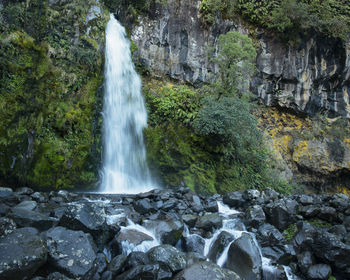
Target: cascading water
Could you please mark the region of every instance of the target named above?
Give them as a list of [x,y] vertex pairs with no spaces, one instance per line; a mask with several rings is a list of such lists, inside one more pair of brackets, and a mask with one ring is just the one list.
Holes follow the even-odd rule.
[[147,114],[143,98],[141,92],[141,81],[134,68],[131,57],[130,47],[130,43],[126,36],[125,30],[111,13],[106,31],[105,70],[105,86],[103,116],[104,156],[100,191],[106,193],[137,193],[147,191],[153,188],[146,161],[146,153],[143,138],[143,130],[147,124]]

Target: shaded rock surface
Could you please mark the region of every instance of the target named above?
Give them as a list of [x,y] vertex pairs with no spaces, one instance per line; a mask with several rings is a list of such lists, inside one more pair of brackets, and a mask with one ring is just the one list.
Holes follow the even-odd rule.
[[92,241],[90,236],[81,231],[74,231],[61,227],[57,227],[52,229],[51,229],[46,233],[49,256],[49,263],[55,268],[73,278],[85,278],[89,279],[98,270],[95,262],[96,258],[93,241]]
[[44,240],[38,236],[39,234],[37,230],[33,228],[19,228],[21,229],[16,229],[5,237],[0,238],[0,279],[6,279],[10,280],[21,279],[32,276],[36,270],[46,262],[47,256],[47,248]]

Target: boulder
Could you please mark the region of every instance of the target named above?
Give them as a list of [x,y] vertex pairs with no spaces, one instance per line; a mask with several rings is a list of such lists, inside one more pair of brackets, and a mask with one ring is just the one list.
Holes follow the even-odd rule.
[[222,222],[223,220],[219,213],[209,213],[211,214],[206,214],[198,219],[195,225],[198,228],[203,229],[209,231],[213,230],[211,229],[216,229],[221,228],[223,223]]
[[33,228],[21,228],[16,230],[4,237],[0,238],[0,279],[7,280],[23,279],[32,275],[47,261],[47,248],[44,240],[39,236],[39,232]]
[[250,234],[246,233],[242,233],[242,236],[235,240],[230,246],[226,263],[224,265],[225,267],[234,271],[241,277],[244,279],[255,280],[260,280],[262,271],[262,261],[259,248],[256,242]]
[[131,269],[131,268],[139,266],[144,265],[150,264],[150,262],[146,253],[142,252],[131,252],[127,257],[125,264],[125,270]]
[[112,247],[113,253],[117,255],[122,253],[126,254],[125,249],[123,253],[123,245],[126,244],[130,247],[135,247],[145,241],[154,241],[153,237],[150,236],[144,233],[134,229],[124,228],[119,233],[113,240],[112,243]]
[[190,252],[186,254],[186,267],[192,266],[194,264],[200,262],[205,261],[208,259],[205,256],[199,253],[194,252]]
[[204,206],[204,210],[208,212],[218,212],[218,205],[217,200],[215,196],[212,196],[208,198],[205,201]]
[[246,210],[246,214],[245,218],[247,222],[246,223],[251,226],[256,228],[263,224],[265,222],[266,218],[265,214],[261,206],[259,205],[255,205],[250,207]]
[[337,236],[327,232],[320,230],[315,231],[311,245],[312,250],[319,260],[321,260],[331,265],[336,271],[340,275],[345,278],[350,278],[350,246],[343,243]]
[[243,199],[248,200],[246,201],[254,200],[258,199],[261,195],[260,191],[255,189],[248,189],[250,190],[245,190],[242,195]]
[[22,187],[15,190],[16,194],[23,195],[30,195],[34,193],[34,191],[30,188],[26,187]]
[[25,200],[27,201],[23,201],[18,204],[11,209],[20,209],[30,211],[36,210],[35,209],[37,206],[37,202],[30,200]]
[[222,231],[217,237],[210,249],[208,256],[209,259],[215,263],[217,263],[217,261],[220,257],[227,246],[229,246],[231,242],[235,239],[233,235],[225,231]]
[[116,277],[115,280],[149,280],[153,279],[160,280],[166,280],[171,279],[172,273],[170,272],[165,271],[161,268],[159,264],[151,264],[149,265],[145,265],[134,267],[131,269]]
[[106,221],[106,216],[104,208],[95,203],[89,203],[80,202],[73,204],[69,205],[63,214],[59,222],[59,226],[74,230],[81,230],[92,235],[95,241],[97,246],[102,249],[104,245],[111,237],[110,233],[109,228]]
[[283,236],[279,230],[273,226],[269,224],[263,224],[258,228],[257,237],[262,247],[266,246],[270,246],[284,244],[285,240]]
[[107,258],[105,254],[103,253],[98,253],[96,256],[96,264],[98,268],[97,273],[101,274],[101,273],[105,271],[107,267]]
[[236,191],[234,192],[225,194],[223,197],[223,202],[229,206],[235,208],[243,207],[246,203],[246,200],[244,199],[241,191]]
[[159,263],[166,266],[167,267],[174,273],[178,272],[180,271],[186,267],[186,259],[184,253],[181,252],[174,247],[166,244],[164,245],[157,246],[151,249],[147,252],[147,255],[151,263]]
[[143,199],[139,199],[141,200],[134,201],[133,206],[135,210],[136,211],[140,214],[143,215],[151,213],[156,211],[155,207],[152,205],[149,198],[145,198]]
[[198,216],[190,214],[186,214],[182,216],[182,218],[183,222],[187,224],[188,226],[193,227],[194,227],[196,222],[198,218]]
[[112,259],[108,266],[108,271],[112,271],[110,272],[114,275],[113,276],[120,274],[124,269],[125,264],[127,257],[124,255],[120,254]]
[[11,219],[5,217],[1,217],[3,218],[0,218],[0,237],[3,237],[8,235],[13,232],[16,228],[16,226],[15,222]]
[[301,271],[305,274],[307,273],[309,267],[315,264],[315,259],[310,251],[305,251],[297,255],[298,264]]
[[326,221],[331,222],[337,221],[337,212],[335,208],[327,206],[322,206],[318,215],[319,218]]
[[296,201],[288,198],[286,198],[267,204],[264,208],[265,214],[266,212],[268,222],[273,225],[281,231],[287,228],[288,226],[296,221],[296,212],[298,204]]
[[165,201],[163,205],[160,208],[165,211],[168,211],[176,208],[177,204],[179,203],[178,200],[174,199],[168,199],[170,200]]
[[94,248],[95,246],[90,235],[85,233],[82,231],[75,231],[67,229],[63,227],[56,227],[46,232],[47,243],[49,254],[49,262],[54,268],[70,277],[74,279],[82,278],[87,279],[91,278],[98,270],[95,260],[96,260],[96,256]]
[[156,234],[157,238],[159,238],[163,244],[169,244],[175,246],[177,242],[181,239],[184,227],[183,223],[179,220],[175,219],[170,219],[172,220],[147,220],[143,222],[143,226],[150,230],[154,230]]
[[310,205],[314,204],[314,198],[310,195],[306,195],[304,194],[299,197],[299,201],[303,206]]
[[56,218],[48,217],[48,216],[36,211],[32,211],[21,208],[12,208],[8,214],[8,217],[14,220],[16,224],[20,227],[32,227],[36,228],[40,231],[44,231],[47,230],[52,227],[56,224],[58,220]]
[[242,279],[234,272],[223,268],[211,262],[206,261],[202,261],[194,264],[180,272],[172,279],[175,280],[207,280],[240,280]]
[[192,234],[184,238],[183,243],[183,249],[187,252],[192,252],[202,254],[204,253],[205,241],[205,239],[200,236],[196,234]]
[[310,266],[307,272],[308,279],[313,280],[328,280],[331,275],[331,268],[329,265],[325,264],[318,264]]

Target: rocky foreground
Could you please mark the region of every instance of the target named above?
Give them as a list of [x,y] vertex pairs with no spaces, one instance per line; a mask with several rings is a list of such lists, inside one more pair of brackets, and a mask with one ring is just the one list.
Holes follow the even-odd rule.
[[285,197],[271,190],[262,192],[251,190],[220,195],[206,196],[197,195],[182,187],[179,191],[158,190],[136,195],[77,194],[64,191],[45,193],[35,192],[27,187],[13,191],[7,188],[0,188],[0,279],[115,279],[119,280],[146,279],[205,280],[234,279],[328,279],[333,276],[337,279],[350,279],[350,199],[343,195],[302,195]]

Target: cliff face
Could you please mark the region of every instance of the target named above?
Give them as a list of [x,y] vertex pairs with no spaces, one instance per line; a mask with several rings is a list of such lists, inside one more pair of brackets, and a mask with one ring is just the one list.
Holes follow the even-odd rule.
[[[223,19],[218,15],[214,24],[210,26],[205,24],[199,11],[201,2],[197,0],[183,1],[168,0],[165,5],[157,3],[148,14],[142,14],[134,21],[123,20],[129,26],[131,38],[138,48],[134,53],[135,61],[148,69],[151,75],[158,77],[168,76],[172,79],[191,84],[195,86],[210,81],[217,69],[211,61],[207,46],[215,46],[219,35],[234,30],[246,34],[250,33],[255,40],[258,51],[256,64],[257,72],[252,81],[252,91],[266,105],[289,109],[296,114],[300,113],[305,117],[298,118],[298,125],[294,125],[293,120],[285,120],[285,114],[274,110],[261,117],[262,126],[267,134],[271,148],[275,154],[283,178],[311,186],[318,190],[325,187],[348,186],[347,176],[350,172],[348,136],[347,132],[339,133],[341,125],[333,125],[332,121],[324,121],[319,129],[320,123],[313,123],[304,118],[327,110],[331,117],[342,116],[350,118],[350,101],[348,93],[350,89],[350,37],[345,43],[338,39],[326,38],[319,34],[304,35],[299,41],[289,45],[280,41],[277,36],[273,36],[265,31],[245,27],[238,17],[235,21]],[[277,115],[278,122],[273,123],[269,122]],[[293,114],[288,114],[289,118],[294,119]],[[122,22],[124,17],[120,15]]]
[[257,67],[259,71],[254,80],[253,85],[254,92],[268,105],[278,105],[282,107],[292,108],[296,111],[306,113],[310,115],[326,110],[330,111],[334,117],[338,115],[350,118],[350,101],[348,93],[350,89],[350,39],[346,44],[339,40],[316,36],[305,38],[295,46],[284,46],[276,39],[269,37],[262,33],[259,36],[260,50],[257,59]]
[[[350,91],[350,38],[346,44],[339,40],[326,38],[316,35],[303,38],[300,42],[294,45],[287,46],[264,32],[253,30],[258,33],[257,42],[259,53],[257,59],[257,67],[258,71],[252,83],[253,92],[267,105],[276,105],[311,115],[324,110],[328,110],[334,115],[350,117],[350,101],[348,92]],[[150,14],[138,16],[137,25],[131,26],[131,38],[138,46],[138,51],[134,54],[143,65],[151,70],[153,75],[158,76],[167,75],[173,79],[180,80],[196,85],[196,84],[209,81],[212,73],[216,70],[214,65],[208,61],[208,46],[215,45],[218,36],[230,30],[237,30],[243,33],[250,32],[240,22],[238,18],[236,22],[223,20],[218,17],[212,26],[205,25],[199,11],[201,1],[196,0],[184,1],[177,1],[169,0],[166,5],[157,4]]]

